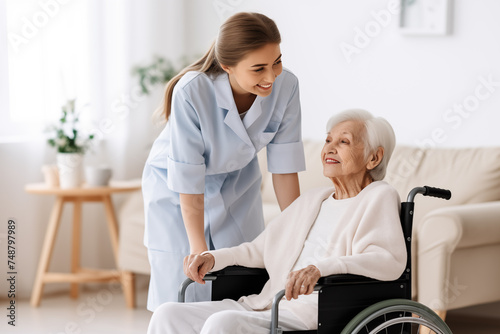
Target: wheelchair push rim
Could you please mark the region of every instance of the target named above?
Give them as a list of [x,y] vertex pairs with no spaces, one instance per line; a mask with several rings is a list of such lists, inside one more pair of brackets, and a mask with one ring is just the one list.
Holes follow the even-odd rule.
[[[387,329],[392,326],[399,325],[401,329],[406,325],[410,326],[414,325],[418,326],[417,333],[453,334],[446,324],[434,311],[422,304],[410,300],[400,299],[393,299],[380,302],[368,307],[357,315],[346,325],[341,334],[350,334],[367,333],[371,334],[382,333],[387,333]],[[391,314],[392,318],[387,320],[386,316]],[[424,331],[420,332],[421,327],[427,327]],[[398,317],[394,317],[394,313],[399,313]],[[385,318],[380,324],[381,317]],[[373,321],[378,321],[374,326]]]

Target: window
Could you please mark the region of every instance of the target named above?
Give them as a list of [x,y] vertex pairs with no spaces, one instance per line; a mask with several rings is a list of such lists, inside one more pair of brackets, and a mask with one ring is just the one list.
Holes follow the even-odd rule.
[[0,140],[17,140],[41,133],[47,125],[56,122],[63,104],[69,99],[78,97],[78,101],[88,101],[90,83],[89,78],[89,19],[87,1],[49,0],[0,0],[0,42],[8,47],[1,47],[0,62],[0,71],[7,74],[1,76],[0,106],[2,111],[0,118]]

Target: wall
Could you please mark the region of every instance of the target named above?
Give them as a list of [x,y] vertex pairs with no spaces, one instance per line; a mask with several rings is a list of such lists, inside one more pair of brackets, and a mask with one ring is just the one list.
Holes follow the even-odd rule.
[[[388,11],[399,1],[393,0],[322,1],[288,1],[284,0],[266,1],[219,0],[202,2],[192,0],[190,30],[202,32],[192,44],[206,46],[207,32],[217,31],[214,26],[233,13],[240,11],[259,11],[275,19],[282,34],[283,64],[299,76],[301,87],[301,97],[303,112],[303,134],[305,138],[323,139],[324,124],[331,115],[341,110],[356,107],[363,108],[388,119],[395,129],[399,143],[413,145],[456,146],[500,145],[500,136],[496,133],[500,121],[500,44],[498,40],[500,32],[500,22],[497,14],[500,10],[500,2],[495,0],[454,0],[451,12],[453,28],[452,35],[441,37],[419,37],[402,35],[398,29],[399,18]],[[341,45],[357,46],[357,52],[348,57],[341,51]],[[364,40],[360,35],[368,29],[373,37]],[[486,87],[482,82],[486,80],[494,82]],[[207,16],[213,16],[214,20],[207,23]],[[460,104],[465,105],[460,112]]]

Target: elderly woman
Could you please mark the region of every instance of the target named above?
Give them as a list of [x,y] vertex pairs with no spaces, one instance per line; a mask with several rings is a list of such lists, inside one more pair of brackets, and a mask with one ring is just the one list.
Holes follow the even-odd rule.
[[203,277],[208,271],[216,271],[231,265],[266,268],[270,277],[260,294],[242,297],[239,301],[228,300],[185,304],[167,303],[160,306],[153,315],[149,328],[150,333],[269,333],[272,300],[275,294],[285,287],[287,300],[280,303],[280,326],[285,330],[308,330],[317,328],[317,294],[312,292],[320,276],[349,273],[385,280],[396,280],[403,272],[406,261],[406,250],[399,218],[400,199],[395,189],[383,181],[387,165],[395,145],[395,137],[391,126],[385,119],[373,116],[364,110],[348,110],[331,118],[327,125],[327,137],[321,156],[324,175],[333,181],[334,188],[319,188],[303,194],[267,226],[265,230],[253,241],[235,247],[206,252],[199,255],[186,257],[184,267],[185,274],[198,283],[204,284]]

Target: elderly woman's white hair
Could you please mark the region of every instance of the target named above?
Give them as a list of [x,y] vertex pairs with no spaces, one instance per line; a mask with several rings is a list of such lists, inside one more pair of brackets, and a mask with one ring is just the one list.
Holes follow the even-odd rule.
[[396,141],[394,132],[392,127],[387,120],[381,117],[376,117],[367,111],[360,109],[349,109],[335,115],[330,118],[327,123],[327,133],[335,126],[340,123],[347,121],[359,121],[364,124],[366,132],[364,135],[365,149],[365,158],[376,151],[381,146],[384,150],[383,159],[377,167],[370,171],[370,174],[374,181],[382,180],[385,177],[387,166],[394,149]]

